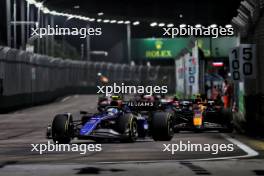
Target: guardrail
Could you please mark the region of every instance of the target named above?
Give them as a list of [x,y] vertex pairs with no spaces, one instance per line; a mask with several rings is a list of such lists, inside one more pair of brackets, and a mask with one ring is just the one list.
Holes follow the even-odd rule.
[[174,66],[168,67],[161,67],[157,66],[153,67],[138,65],[133,66],[124,64],[117,64],[101,62],[93,62],[69,60],[70,59],[53,58],[48,56],[30,53],[25,51],[0,46],[0,112],[6,111],[18,107],[32,105],[46,102],[67,94],[78,93],[96,93],[96,87],[99,83],[97,77],[97,73],[101,73],[109,78],[110,82],[123,83],[133,85],[167,85],[170,92],[174,92],[175,82],[174,84],[175,77]]

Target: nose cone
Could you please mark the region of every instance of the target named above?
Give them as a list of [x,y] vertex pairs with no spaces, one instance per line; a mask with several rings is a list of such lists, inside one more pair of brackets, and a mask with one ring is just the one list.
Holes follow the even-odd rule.
[[79,133],[82,137],[83,136],[85,135],[86,136],[90,134],[94,128],[96,124],[96,123],[87,122],[81,129]]

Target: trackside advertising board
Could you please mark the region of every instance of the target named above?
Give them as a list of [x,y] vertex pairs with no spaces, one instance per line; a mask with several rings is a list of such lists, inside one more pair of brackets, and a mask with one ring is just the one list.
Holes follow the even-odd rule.
[[164,39],[162,38],[147,38],[145,39],[134,39],[133,38],[131,48],[132,46],[132,58],[150,59],[167,58],[173,58],[173,59],[180,53],[182,49],[186,48],[189,42],[189,39],[187,38]]
[[[174,59],[180,54],[183,49],[189,48],[189,46],[191,39],[187,37],[180,37],[176,38],[156,38],[134,39],[131,40],[131,53],[133,59],[145,59],[149,60],[158,59]],[[218,58],[219,57],[228,57],[229,49],[234,46],[235,46],[237,41],[237,37],[223,37],[214,39],[206,37],[197,38],[197,44],[199,48],[203,51],[205,58],[212,57]]]
[[241,81],[245,79],[252,79],[256,78],[256,48],[255,44],[242,44],[238,47],[236,47],[230,50],[229,56],[229,60],[231,76],[234,81]]
[[245,103],[244,97],[245,93],[244,80],[247,79],[255,79],[256,77],[257,66],[256,65],[256,45],[254,44],[241,44],[237,47],[235,47],[230,50],[229,55],[229,63],[230,67],[231,77],[233,81],[238,82],[239,87],[238,94],[238,103],[239,111],[242,113],[246,112],[245,111],[245,107],[244,103]]
[[193,48],[191,53],[186,53],[186,54],[175,61],[176,79],[176,92],[180,94],[182,94],[188,97],[194,94],[200,93],[199,92],[199,66],[198,51],[198,47],[196,46]]

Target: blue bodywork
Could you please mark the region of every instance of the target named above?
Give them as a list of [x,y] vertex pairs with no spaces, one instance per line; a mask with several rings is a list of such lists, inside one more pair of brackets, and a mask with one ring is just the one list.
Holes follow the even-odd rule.
[[[115,108],[109,108],[111,109],[107,109],[106,111],[99,114],[96,114],[89,118],[89,119],[81,128],[79,132],[79,136],[94,136],[94,134],[98,134],[97,126],[103,121],[106,120],[115,120],[123,114],[123,111],[119,109]],[[149,127],[148,122],[146,117],[144,116],[138,115],[140,116],[134,116],[138,119],[137,120],[138,131],[142,133],[146,133],[147,130],[148,132]],[[127,109],[126,112],[129,112],[129,109]],[[94,132],[96,133],[93,133]]]
[[87,136],[91,134],[92,132],[97,126],[99,124],[104,120],[108,119],[112,119],[117,118],[120,114],[121,113],[118,109],[114,108],[112,108],[108,110],[107,111],[100,114],[97,114],[91,117],[82,127],[79,133],[80,136]]

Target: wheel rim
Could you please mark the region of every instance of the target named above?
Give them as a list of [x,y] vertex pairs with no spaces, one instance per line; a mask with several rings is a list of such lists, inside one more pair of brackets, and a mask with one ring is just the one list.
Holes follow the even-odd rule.
[[134,120],[132,123],[131,130],[131,138],[134,140],[136,140],[138,136],[137,128],[137,124]]
[[173,125],[171,118],[170,119],[168,122],[168,132],[169,136],[172,136],[174,132],[173,130],[173,126],[172,123]]

